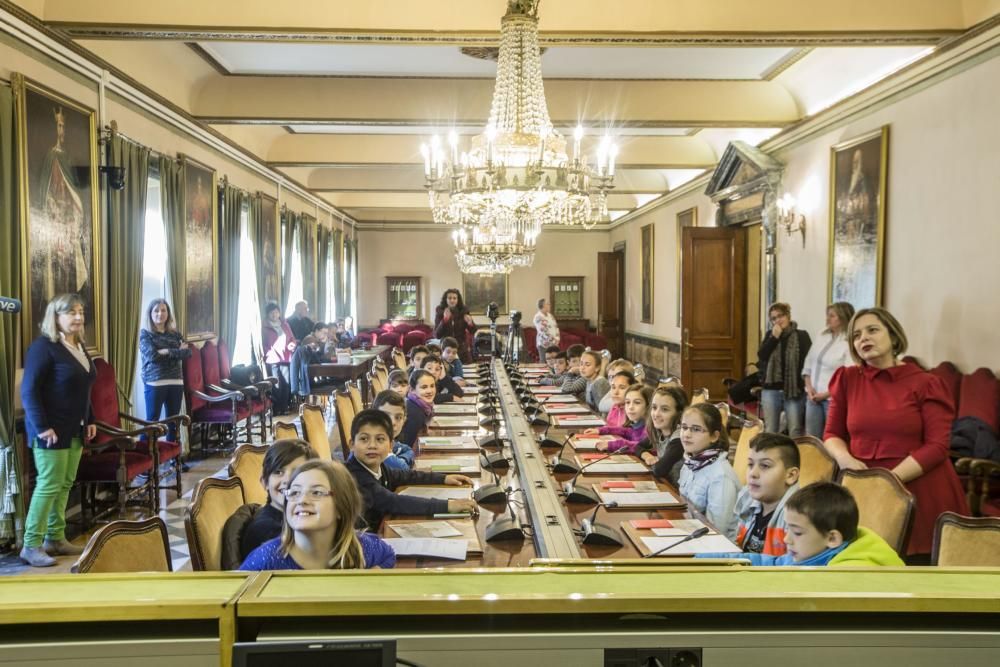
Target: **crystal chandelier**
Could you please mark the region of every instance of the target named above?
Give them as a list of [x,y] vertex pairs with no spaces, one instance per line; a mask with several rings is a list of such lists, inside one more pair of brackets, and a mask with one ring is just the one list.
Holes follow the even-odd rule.
[[575,128],[572,157],[567,154],[567,142],[550,121],[544,94],[538,40],[538,0],[509,0],[508,11],[502,20],[497,75],[489,120],[485,131],[471,140],[468,150],[460,150],[458,133],[451,131],[447,149],[438,135],[421,147],[427,188],[434,222],[470,228],[484,225],[496,230],[499,237],[535,238],[544,224],[580,225],[588,229],[607,216],[607,191],[613,188],[617,147],[606,137],[600,142],[594,165],[581,153],[582,127]]
[[537,232],[505,234],[489,223],[481,223],[477,225],[461,226],[452,232],[456,253],[456,258],[460,271],[467,274],[509,274],[513,268],[531,266],[534,260]]

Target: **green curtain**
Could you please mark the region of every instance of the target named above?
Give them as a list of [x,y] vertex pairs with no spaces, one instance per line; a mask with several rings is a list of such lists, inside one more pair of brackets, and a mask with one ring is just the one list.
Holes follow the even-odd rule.
[[[23,531],[24,505],[20,487],[21,478],[18,462],[14,415],[14,392],[18,353],[18,325],[22,316],[0,315],[0,541],[20,541]],[[4,259],[0,263],[0,295],[16,297],[20,296],[20,229],[17,213],[17,166],[15,142],[14,96],[10,86],[0,84],[0,254]]]
[[[300,220],[299,231],[299,248],[303,286],[303,300],[309,303],[311,309],[317,309],[316,292],[316,236],[317,232],[316,219],[303,213]],[[318,313],[318,309],[313,312]]]
[[357,268],[356,264],[357,258],[357,243],[355,239],[351,239],[345,242],[346,253],[345,264],[345,310],[347,311],[344,316],[350,315],[353,320],[354,314],[352,309],[353,303],[353,297],[356,284]]
[[328,306],[329,296],[328,282],[329,270],[330,229],[322,225],[317,228],[317,259],[316,282],[316,306],[315,311],[321,321],[328,322],[332,319],[330,315]]
[[180,163],[162,155],[159,160],[159,167],[162,216],[166,235],[168,263],[168,274],[172,308],[178,330],[186,333],[186,240],[185,215],[183,197],[183,169]]
[[[259,193],[252,196],[249,200],[248,223],[248,233],[254,248],[255,267],[258,301],[264,300],[266,289],[264,271],[263,248],[263,199]],[[261,306],[266,305],[261,302]]]
[[115,315],[110,318],[109,360],[116,371],[120,406],[123,411],[130,411],[132,390],[134,385],[138,342],[139,322],[141,317],[146,203],[149,167],[150,149],[127,140],[116,134],[111,138],[109,165],[124,168],[126,173],[125,188],[121,190],[109,190],[109,257],[114,258],[109,264],[109,311]]
[[334,301],[337,320],[343,318],[346,314],[346,307],[344,299],[344,283],[343,262],[344,258],[343,245],[343,232],[340,230],[334,230],[332,238],[333,278]]
[[294,212],[287,210],[282,213],[283,223],[282,256],[282,271],[281,302],[279,305],[284,313],[288,303],[292,271],[292,251],[299,218]]
[[246,192],[225,182],[219,196],[222,213],[218,237],[219,279],[220,309],[219,332],[220,340],[225,342],[232,351],[235,343],[239,312],[242,209],[247,196]]

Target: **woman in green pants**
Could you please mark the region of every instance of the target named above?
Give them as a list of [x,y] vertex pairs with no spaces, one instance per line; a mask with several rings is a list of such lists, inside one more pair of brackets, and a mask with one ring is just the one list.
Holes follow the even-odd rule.
[[32,567],[47,567],[55,564],[54,556],[79,555],[83,550],[65,539],[65,514],[69,493],[75,480],[84,442],[94,438],[96,431],[90,403],[90,390],[96,378],[96,369],[84,347],[85,306],[77,294],[66,294],[54,297],[47,306],[41,326],[42,335],[35,339],[26,353],[21,395],[26,417],[27,440],[32,450],[37,476],[26,521],[24,543],[20,558]]

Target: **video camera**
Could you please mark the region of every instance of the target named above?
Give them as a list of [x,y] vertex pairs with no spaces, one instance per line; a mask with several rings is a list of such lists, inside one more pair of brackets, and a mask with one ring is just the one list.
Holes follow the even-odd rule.
[[522,317],[522,312],[515,310],[511,310],[510,315],[511,323],[515,325],[519,325],[521,321]]
[[497,319],[499,315],[499,307],[496,302],[492,302],[487,305],[486,311],[486,315],[489,320],[494,323]]

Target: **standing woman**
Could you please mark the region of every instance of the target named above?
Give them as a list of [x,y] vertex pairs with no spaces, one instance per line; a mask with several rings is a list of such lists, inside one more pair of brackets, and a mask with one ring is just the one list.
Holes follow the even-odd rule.
[[467,333],[475,330],[475,323],[465,306],[460,293],[457,289],[452,288],[445,291],[435,313],[435,336],[440,339],[448,337],[454,338],[458,343],[459,356],[463,363],[472,363],[467,343]]
[[538,359],[539,362],[545,361],[545,352],[548,347],[553,346],[558,347],[560,342],[560,333],[557,322],[551,312],[551,304],[546,298],[539,298],[537,304],[538,310],[534,316],[533,321],[533,325],[537,332],[536,340]]
[[811,345],[811,340],[807,332],[800,330],[791,318],[790,306],[786,303],[773,303],[768,312],[772,327],[761,343],[758,354],[758,366],[760,370],[762,383],[761,404],[764,413],[765,431],[779,433],[781,412],[785,412],[789,436],[794,438],[803,435],[805,400],[804,381],[802,377],[804,362]]
[[287,413],[290,399],[290,362],[297,345],[295,337],[290,326],[282,316],[280,307],[274,302],[269,302],[265,308],[265,317],[262,327],[262,336],[265,360],[269,374],[278,379],[278,385],[273,396],[274,408],[274,414],[279,415]]
[[65,539],[65,514],[69,493],[75,480],[85,440],[91,441],[97,434],[90,403],[90,390],[96,379],[96,369],[83,345],[85,321],[83,300],[76,294],[62,294],[48,302],[41,326],[42,334],[30,345],[25,358],[21,397],[25,412],[27,441],[32,451],[37,477],[26,520],[21,560],[34,567],[48,567],[56,564],[52,556],[80,555],[83,550]]
[[826,313],[826,328],[811,347],[806,357],[802,371],[807,399],[805,405],[805,426],[807,434],[822,439],[829,405],[829,382],[833,374],[838,368],[852,364],[846,333],[847,326],[854,314],[854,307],[848,302],[835,302],[828,307]]
[[899,478],[916,498],[915,518],[906,555],[930,554],[935,522],[941,512],[951,511],[968,516],[969,510],[963,490],[949,459],[950,429],[956,408],[942,380],[912,364],[902,362],[897,358],[907,350],[907,338],[899,322],[884,308],[868,308],[857,312],[847,327],[847,336],[851,343],[850,353],[857,366],[839,368],[830,382],[830,404],[823,444],[842,470],[860,470],[879,467],[887,469]]
[[[165,299],[157,298],[150,302],[143,327],[140,331],[139,342],[147,421],[154,421],[179,414],[183,397],[182,360],[191,357],[191,351],[176,328],[170,307]],[[177,422],[170,422],[167,437],[170,441],[177,442]],[[167,415],[162,415],[165,408]]]

